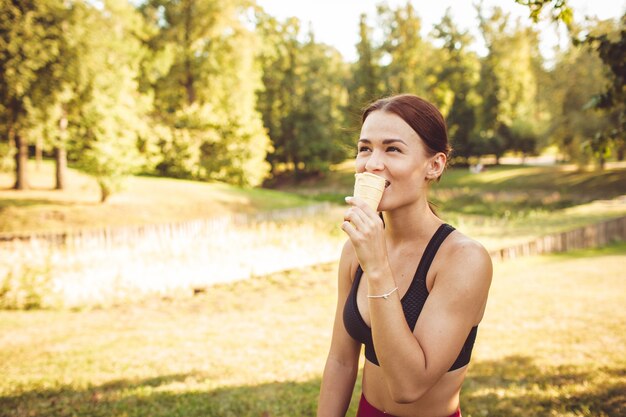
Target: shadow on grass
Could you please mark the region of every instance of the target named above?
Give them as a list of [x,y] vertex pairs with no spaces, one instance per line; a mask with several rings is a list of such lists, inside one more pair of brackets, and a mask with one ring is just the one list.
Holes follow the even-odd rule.
[[161,376],[153,378],[136,380],[117,380],[103,385],[80,389],[70,386],[64,386],[57,389],[37,389],[9,396],[0,396],[0,416],[15,417],[30,416],[34,417],[65,416],[139,416],[162,417],[178,416],[185,417],[240,417],[315,416],[320,380],[315,379],[304,382],[279,382],[248,386],[226,387],[213,390],[203,389],[203,385],[211,382],[201,373],[191,373]]
[[[0,416],[143,416],[164,417],[168,416],[203,417],[310,417],[315,415],[320,379],[316,378],[303,382],[280,382],[249,386],[226,387],[213,390],[202,388],[211,382],[201,372],[163,376],[140,380],[118,380],[103,385],[80,389],[67,386],[56,389],[37,389],[0,398]],[[531,358],[516,356],[497,361],[483,361],[472,364],[462,395],[463,414],[467,417],[486,416],[527,417],[562,416],[595,416],[614,417],[626,415],[626,368],[606,368],[591,372],[574,367],[539,368]],[[354,416],[357,398],[361,391],[356,388],[349,417]]]
[[575,416],[614,417],[626,415],[626,368],[602,368],[590,370],[572,366],[540,367],[535,364],[532,358],[523,356],[512,356],[498,361],[483,361],[472,364],[462,392],[461,404],[465,415],[470,417],[483,416],[533,417],[554,416]]
[[0,199],[0,211],[10,207],[16,207],[18,208],[35,206],[42,205],[46,205],[67,206],[75,204],[71,202],[66,201],[62,201],[47,199]]

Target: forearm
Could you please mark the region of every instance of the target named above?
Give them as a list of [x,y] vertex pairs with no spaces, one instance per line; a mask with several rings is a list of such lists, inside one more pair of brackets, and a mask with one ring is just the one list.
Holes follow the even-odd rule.
[[[418,341],[406,323],[399,292],[395,291],[387,298],[368,298],[373,341],[376,348],[376,355],[386,380],[389,390],[393,397],[401,402],[407,397],[415,398],[428,389],[430,385],[430,379],[426,370],[426,362],[424,352]],[[394,289],[396,285],[389,268],[381,271],[371,273],[368,280],[368,295],[375,295],[385,294]]]
[[318,417],[345,417],[352,395],[358,370],[358,362],[351,364],[344,364],[330,357],[327,360],[323,375],[320,392],[317,414]]

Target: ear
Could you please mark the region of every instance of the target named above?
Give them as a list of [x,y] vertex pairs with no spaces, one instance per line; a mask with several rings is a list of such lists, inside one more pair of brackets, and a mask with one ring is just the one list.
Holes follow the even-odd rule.
[[439,152],[429,159],[428,168],[426,175],[426,179],[430,181],[436,180],[442,175],[446,165],[447,159],[446,154]]

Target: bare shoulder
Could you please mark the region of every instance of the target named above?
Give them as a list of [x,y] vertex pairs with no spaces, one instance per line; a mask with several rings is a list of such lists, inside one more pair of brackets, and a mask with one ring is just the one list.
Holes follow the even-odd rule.
[[491,265],[491,258],[484,246],[477,241],[456,230],[456,231],[452,233],[446,241],[445,250],[447,255],[453,260],[458,260],[462,264],[466,266],[470,264],[481,266]]
[[[439,258],[438,273],[437,275],[463,277],[462,281],[471,286],[489,287],[492,276],[492,260],[487,250],[477,241],[456,230],[445,240],[441,247],[441,257]],[[459,280],[455,279],[458,286]]]

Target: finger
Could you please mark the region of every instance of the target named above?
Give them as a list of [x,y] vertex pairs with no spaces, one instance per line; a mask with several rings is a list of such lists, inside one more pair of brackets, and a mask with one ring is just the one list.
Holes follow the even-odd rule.
[[346,202],[351,205],[351,206],[360,208],[368,217],[373,216],[378,216],[378,212],[374,210],[362,199],[358,197],[346,197]]
[[344,221],[341,226],[341,229],[347,234],[351,241],[355,239],[358,232],[354,226],[353,224],[348,221]]
[[363,225],[366,224],[367,219],[365,213],[357,207],[353,207],[345,212],[344,216],[344,220],[349,221],[354,225],[357,230],[361,230]]

